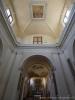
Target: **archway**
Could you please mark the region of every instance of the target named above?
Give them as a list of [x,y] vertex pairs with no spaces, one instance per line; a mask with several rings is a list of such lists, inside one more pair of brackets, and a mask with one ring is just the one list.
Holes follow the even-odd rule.
[[[33,96],[38,98],[38,100],[39,100],[40,95],[42,98],[43,96],[46,97],[46,96],[50,97],[50,90],[49,90],[50,88],[48,88],[48,84],[51,88],[52,84],[53,80],[53,67],[50,61],[47,57],[40,55],[34,55],[32,56],[31,56],[25,60],[22,67],[21,72],[19,83],[19,91],[20,91],[19,95],[20,93],[19,97],[20,99],[18,100],[24,100],[24,98],[27,99],[24,97],[28,97],[26,96],[30,97]],[[54,88],[54,83],[53,86]]]

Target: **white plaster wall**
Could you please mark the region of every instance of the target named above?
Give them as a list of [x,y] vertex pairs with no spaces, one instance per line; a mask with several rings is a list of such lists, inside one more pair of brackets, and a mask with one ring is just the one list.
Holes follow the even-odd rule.
[[[64,72],[66,77],[67,84],[68,88],[67,86],[69,94],[73,97],[75,97],[75,81],[71,72],[70,68],[69,67],[69,63],[68,65],[67,59],[69,58],[73,66],[74,72],[75,70],[75,61],[73,53],[73,45],[75,38],[75,21],[70,31],[69,35],[66,40],[62,48],[64,52],[62,52],[64,53],[60,55],[61,60],[63,65]],[[74,16],[74,18],[75,18],[75,17]]]
[[67,58],[66,58],[65,54],[61,54],[60,56],[62,60],[61,59],[62,63],[62,66],[64,71],[66,83],[67,87],[66,85],[69,95],[70,96],[75,97],[75,82],[73,78],[72,74],[67,62]]
[[63,97],[68,96],[68,91],[66,87],[65,79],[63,74],[64,74],[62,69],[62,65],[60,61],[59,55],[58,54],[54,54],[53,57],[53,64],[55,67],[55,74],[57,86],[58,91],[58,95],[59,97]]

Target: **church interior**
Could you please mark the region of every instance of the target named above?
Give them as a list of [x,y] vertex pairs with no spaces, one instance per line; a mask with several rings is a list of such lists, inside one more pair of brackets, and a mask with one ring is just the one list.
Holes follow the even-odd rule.
[[75,0],[0,0],[0,100],[75,100]]

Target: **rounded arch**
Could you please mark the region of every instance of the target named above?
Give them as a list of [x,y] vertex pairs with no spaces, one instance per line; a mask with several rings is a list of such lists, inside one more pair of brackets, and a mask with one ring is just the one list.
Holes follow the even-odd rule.
[[36,68],[41,70],[42,69],[44,68],[46,70],[47,68],[48,71],[53,70],[53,66],[50,60],[50,59],[45,56],[41,55],[33,55],[29,57],[25,60],[24,61],[24,62],[22,66],[22,71],[25,72],[29,71],[29,69],[32,70],[32,69],[36,69]]
[[73,46],[73,55],[75,61],[75,41],[74,39]]
[[1,38],[0,39],[0,58],[2,56],[3,46],[3,44]]
[[29,63],[29,61],[34,60],[36,58],[40,60],[41,59],[42,59],[47,62],[47,63],[52,65],[52,64],[49,58],[45,56],[41,55],[33,55],[31,56],[30,56],[24,60],[22,67],[25,67],[23,66],[27,63]]

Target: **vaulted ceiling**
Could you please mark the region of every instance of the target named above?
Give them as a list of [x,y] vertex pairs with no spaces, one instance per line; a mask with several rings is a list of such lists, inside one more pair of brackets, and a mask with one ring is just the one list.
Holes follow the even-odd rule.
[[[57,42],[59,39],[61,35],[62,31],[64,27],[63,24],[63,20],[66,10],[68,9],[72,2],[72,0],[4,0],[5,8],[5,9],[9,8],[11,12],[13,17],[13,21],[11,25],[11,26],[13,30],[17,40],[21,43],[28,44],[32,44],[33,38],[35,36],[42,36],[43,38],[43,43],[46,44],[50,44],[57,43]],[[33,17],[33,13],[36,14],[36,18],[35,15]],[[41,18],[40,16],[41,13]],[[34,6],[34,10],[33,8]]]

